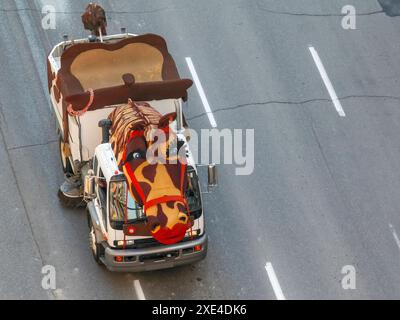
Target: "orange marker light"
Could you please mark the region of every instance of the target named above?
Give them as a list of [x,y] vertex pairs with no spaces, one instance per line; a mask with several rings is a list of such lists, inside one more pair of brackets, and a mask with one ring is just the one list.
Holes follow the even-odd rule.
[[116,256],[115,259],[116,262],[123,262],[123,257],[121,256]]
[[202,250],[202,246],[201,245],[198,245],[194,246],[194,251],[196,251],[197,252]]

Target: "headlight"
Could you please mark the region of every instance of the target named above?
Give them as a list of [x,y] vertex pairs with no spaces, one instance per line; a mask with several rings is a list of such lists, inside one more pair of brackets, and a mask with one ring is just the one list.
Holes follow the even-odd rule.
[[121,240],[117,241],[114,241],[114,245],[117,247],[121,247],[120,248],[124,247],[124,243],[125,241],[125,246],[129,246],[134,244],[134,240],[130,240],[124,241],[125,240]]

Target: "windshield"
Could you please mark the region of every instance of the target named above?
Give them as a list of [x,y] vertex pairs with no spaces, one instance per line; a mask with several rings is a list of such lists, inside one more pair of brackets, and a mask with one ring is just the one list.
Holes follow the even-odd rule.
[[[143,207],[139,206],[133,198],[130,192],[127,192],[127,186],[125,178],[126,177],[120,176],[114,178],[115,180],[110,180],[109,195],[109,202],[110,224],[113,229],[122,229],[125,222],[125,207],[127,201],[127,219],[126,223],[135,223],[139,219],[144,218]],[[190,213],[195,219],[199,218],[202,213],[202,208],[199,184],[197,175],[194,169],[188,166],[188,188],[185,195],[189,205]]]
[[132,197],[130,193],[131,192],[127,192],[127,185],[125,180],[120,179],[117,181],[111,181],[110,184],[109,193],[110,197],[109,201],[110,211],[110,223],[113,228],[120,228],[125,221],[125,207],[127,207],[127,223],[131,223],[135,220],[143,216],[143,212],[142,207],[140,207]]

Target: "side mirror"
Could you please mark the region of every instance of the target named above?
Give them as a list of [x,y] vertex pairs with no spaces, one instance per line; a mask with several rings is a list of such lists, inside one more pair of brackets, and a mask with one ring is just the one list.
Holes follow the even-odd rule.
[[208,167],[208,188],[210,189],[217,186],[218,185],[217,180],[217,176],[216,165],[214,164],[209,164]]
[[212,193],[212,188],[216,187],[218,186],[216,164],[197,164],[196,166],[197,168],[202,167],[207,167],[208,179],[207,187],[207,191],[203,191],[200,193],[204,194],[207,194]]
[[89,201],[94,199],[95,197],[96,199],[95,188],[95,180],[94,171],[92,170],[88,170],[86,177],[85,175],[84,184],[84,199]]

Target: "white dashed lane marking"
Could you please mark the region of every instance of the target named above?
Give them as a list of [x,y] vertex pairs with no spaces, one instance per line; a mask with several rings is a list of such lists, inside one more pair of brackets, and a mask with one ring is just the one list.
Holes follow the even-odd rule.
[[145,296],[143,291],[139,280],[134,280],[133,283],[134,287],[138,300],[146,300]]
[[286,299],[283,293],[277,277],[273,267],[271,263],[269,262],[267,262],[265,266],[266,271],[274,292],[277,299],[278,300],[286,300]]
[[325,68],[320,58],[318,53],[315,48],[311,46],[309,49],[312,56],[320,74],[323,81],[327,89],[333,103],[339,115],[339,116],[344,117],[346,116],[340,101],[338,98],[334,88],[328,76]]
[[393,236],[397,246],[399,249],[400,251],[400,240],[394,227],[392,224],[389,224],[389,227]]
[[193,63],[191,58],[189,57],[185,57],[189,69],[191,73],[195,84],[202,102],[207,115],[210,123],[213,128],[217,128],[217,124],[206,96],[204,90],[200,81]]

